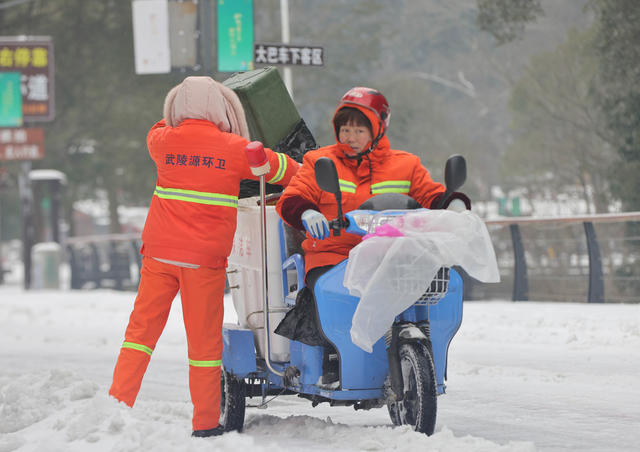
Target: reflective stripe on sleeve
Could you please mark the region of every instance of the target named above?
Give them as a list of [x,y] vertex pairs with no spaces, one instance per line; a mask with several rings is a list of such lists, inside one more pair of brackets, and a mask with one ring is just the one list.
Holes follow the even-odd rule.
[[148,354],[150,356],[152,355],[153,349],[147,346],[130,342],[125,341],[122,345],[122,348],[127,348],[136,350],[141,351]]
[[222,360],[201,361],[189,359],[189,365],[196,367],[217,367],[221,366]]
[[200,192],[192,190],[187,190],[172,188],[166,188],[158,186],[157,185],[153,195],[163,199],[169,199],[211,205],[223,206],[237,208],[238,202],[238,197],[236,196],[217,193]]
[[390,180],[371,185],[371,194],[394,193],[409,193],[411,184],[411,182],[407,180]]
[[339,184],[341,191],[349,193],[355,193],[356,191],[356,184],[352,182],[341,179],[339,179]]
[[267,181],[267,183],[273,184],[278,182],[283,179],[287,168],[287,160],[284,154],[280,153],[277,153],[278,159],[278,170],[273,178]]

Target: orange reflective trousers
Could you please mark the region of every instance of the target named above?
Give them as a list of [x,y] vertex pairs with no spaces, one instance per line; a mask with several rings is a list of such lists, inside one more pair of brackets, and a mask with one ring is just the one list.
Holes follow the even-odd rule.
[[138,293],[125,334],[125,339],[115,367],[112,385],[109,394],[130,406],[134,404],[151,355],[167,321],[172,302],[179,289],[181,294],[183,314],[188,346],[189,368],[189,388],[194,409],[193,416],[193,430],[203,430],[218,427],[220,412],[220,377],[222,353],[222,329],[224,306],[225,269],[202,267],[195,269],[186,268],[157,261],[144,256]]

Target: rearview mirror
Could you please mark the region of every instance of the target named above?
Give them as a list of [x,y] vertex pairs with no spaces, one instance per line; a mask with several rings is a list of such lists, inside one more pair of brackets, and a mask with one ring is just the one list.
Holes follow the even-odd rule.
[[446,190],[440,199],[436,208],[439,209],[443,207],[453,192],[457,191],[462,186],[466,180],[467,171],[466,170],[466,161],[462,155],[453,155],[447,159],[445,167],[445,186]]
[[445,185],[448,192],[455,192],[465,183],[467,174],[466,166],[466,162],[463,156],[459,155],[453,155],[447,160],[445,168]]
[[323,190],[333,194],[339,197],[340,193],[340,187],[336,168],[334,162],[330,159],[326,157],[321,157],[316,161],[314,169],[316,181],[319,187]]

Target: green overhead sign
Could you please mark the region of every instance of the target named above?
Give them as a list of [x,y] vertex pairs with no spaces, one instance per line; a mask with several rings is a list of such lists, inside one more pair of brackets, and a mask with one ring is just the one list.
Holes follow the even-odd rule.
[[21,127],[23,122],[22,103],[22,96],[20,88],[20,82],[21,74],[18,72],[0,72],[0,127]]
[[247,71],[253,69],[253,39],[253,0],[218,0],[217,13],[217,42],[218,72],[228,72]]

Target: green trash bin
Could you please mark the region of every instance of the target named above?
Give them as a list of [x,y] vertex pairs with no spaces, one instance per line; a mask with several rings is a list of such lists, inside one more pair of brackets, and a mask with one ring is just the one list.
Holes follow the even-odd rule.
[[278,71],[275,67],[266,67],[261,69],[235,74],[222,83],[235,91],[243,105],[252,139],[261,141],[266,147],[273,148],[290,132],[301,119],[293,102],[282,80]]
[[[260,69],[235,74],[223,83],[237,94],[244,108],[250,133],[252,139],[260,141],[266,146],[277,152],[285,153],[301,164],[304,153],[317,147],[315,140],[297,110],[282,80],[278,71],[275,67],[266,67]],[[240,198],[255,196],[259,194],[259,187],[256,181],[245,180],[241,182]],[[281,186],[266,184],[267,193],[275,193],[282,190]]]

